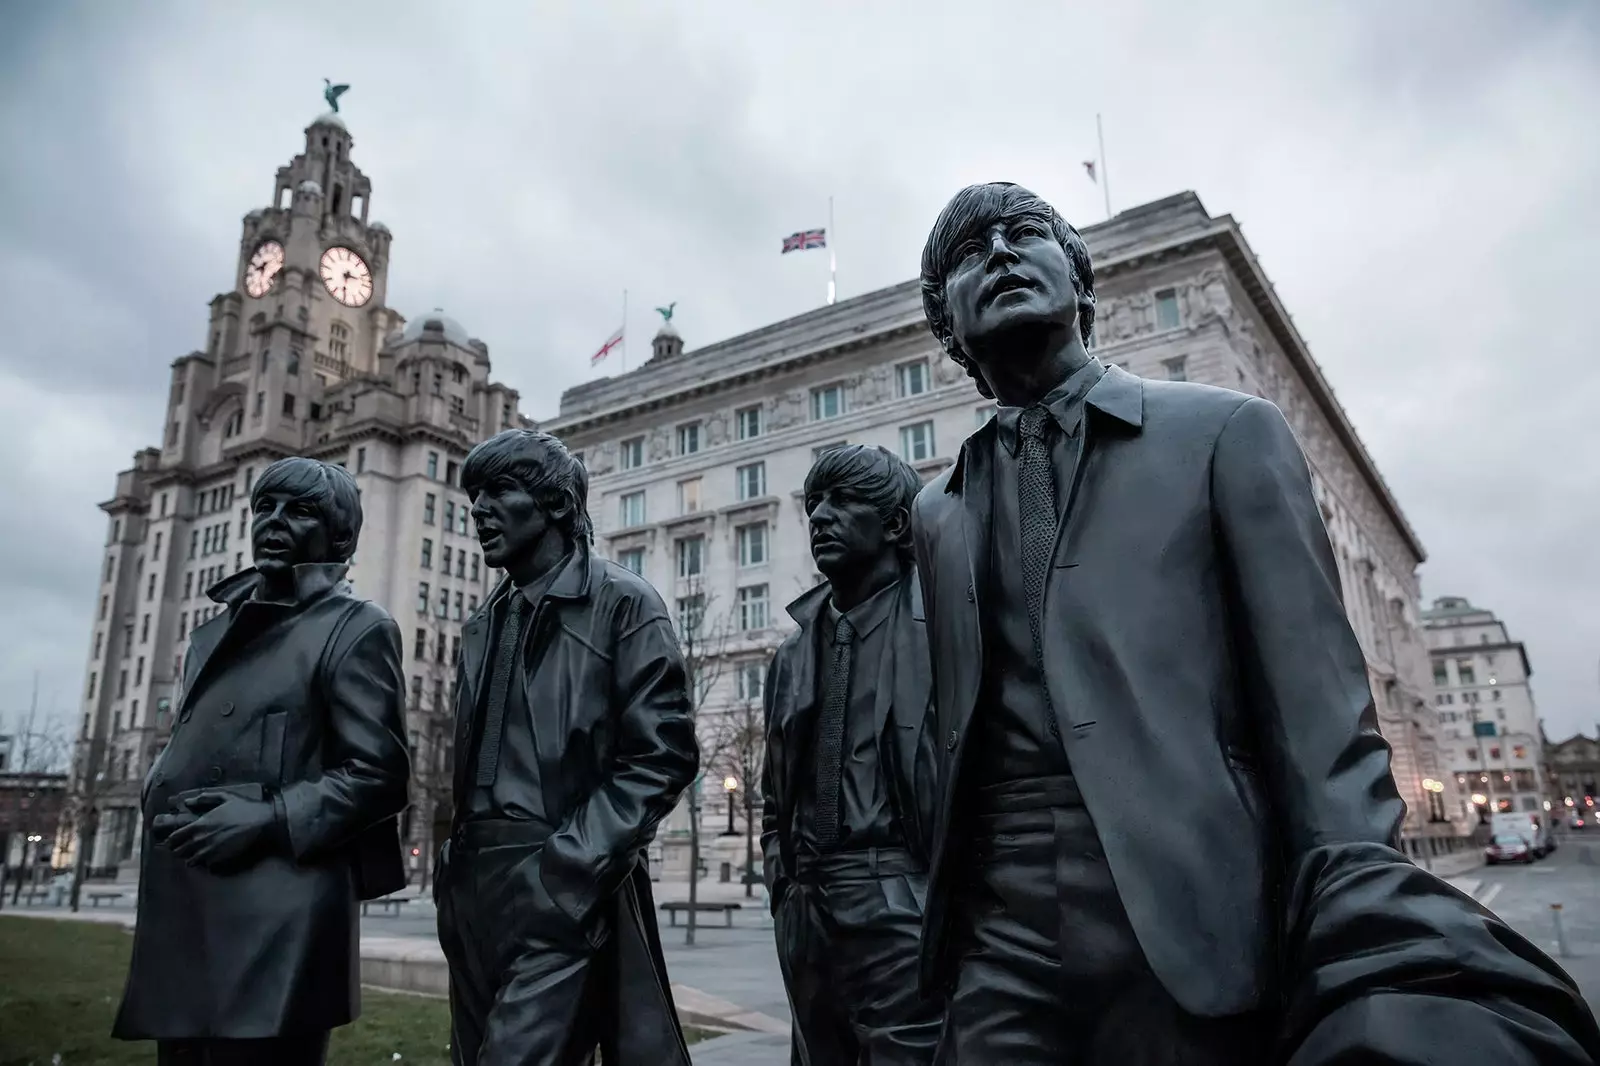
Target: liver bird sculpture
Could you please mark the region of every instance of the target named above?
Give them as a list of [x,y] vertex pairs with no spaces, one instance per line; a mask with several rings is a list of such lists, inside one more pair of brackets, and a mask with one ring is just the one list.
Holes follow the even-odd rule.
[[329,79],[324,78],[325,86],[324,97],[333,112],[339,112],[338,98],[351,87],[347,84],[333,85]]
[[662,315],[664,322],[670,322],[673,316],[676,300],[663,307],[656,307],[655,310]]

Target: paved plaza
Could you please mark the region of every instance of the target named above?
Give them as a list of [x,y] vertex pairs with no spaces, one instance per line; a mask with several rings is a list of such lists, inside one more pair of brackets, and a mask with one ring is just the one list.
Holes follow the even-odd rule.
[[[693,1058],[697,1066],[778,1066],[788,1062],[788,1009],[772,943],[772,925],[760,894],[747,899],[739,886],[714,883],[700,886],[703,900],[740,903],[729,929],[718,916],[697,927],[695,946],[685,945],[685,928],[662,925],[667,966],[685,1011],[736,1011],[740,1022],[753,1028],[697,1044]],[[1551,856],[1531,866],[1482,867],[1448,878],[1559,960],[1580,984],[1591,1006],[1600,1012],[1600,836],[1591,843],[1577,834]],[[437,951],[432,903],[422,900],[408,905],[399,916],[368,916],[362,923],[363,945],[410,944],[423,955]],[[131,894],[120,901],[82,912],[83,919],[132,923]],[[658,902],[683,898],[686,886],[669,882],[655,885]],[[1566,954],[1558,941],[1552,904],[1559,904]],[[61,913],[58,908],[23,906],[21,913]],[[7,896],[5,912],[15,913]]]

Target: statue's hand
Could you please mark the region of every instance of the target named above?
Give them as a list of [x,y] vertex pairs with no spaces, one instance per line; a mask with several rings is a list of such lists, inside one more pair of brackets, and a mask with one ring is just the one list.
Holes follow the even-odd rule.
[[247,799],[224,793],[202,793],[189,803],[192,809],[206,810],[204,814],[172,830],[166,840],[167,847],[190,865],[212,868],[235,863],[257,848],[274,828],[275,814],[271,801]]

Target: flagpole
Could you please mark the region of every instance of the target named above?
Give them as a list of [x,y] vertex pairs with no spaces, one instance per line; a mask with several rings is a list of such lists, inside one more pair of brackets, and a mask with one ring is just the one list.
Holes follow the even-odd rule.
[[1096,118],[1100,160],[1100,182],[1104,195],[1106,215],[1108,220],[1112,217],[1111,204],[1109,193],[1109,183],[1104,144],[1103,127],[1101,116],[1098,112]]
[[622,311],[622,372],[626,374],[627,366],[627,291],[625,288],[623,292]]
[[833,198],[830,194],[827,238],[829,254],[829,278],[827,298],[827,302],[830,306],[836,302],[836,270]]

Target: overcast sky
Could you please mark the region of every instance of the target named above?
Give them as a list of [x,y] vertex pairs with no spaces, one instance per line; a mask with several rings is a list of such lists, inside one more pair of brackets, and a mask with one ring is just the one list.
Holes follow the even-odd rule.
[[1595,337],[1600,223],[1600,10],[1587,0],[1508,3],[1205,4],[907,3],[695,4],[607,3],[109,4],[0,0],[0,494],[0,595],[0,724],[23,710],[37,669],[43,706],[78,714],[106,520],[97,508],[136,449],[158,442],[170,361],[205,343],[208,300],[232,285],[243,213],[269,202],[275,170],[301,149],[326,76],[353,86],[342,102],[358,164],[373,181],[372,216],[394,230],[389,302],[408,317],[441,306],[490,345],[496,376],[520,389],[530,416],[553,415],[561,389],[588,378],[587,356],[615,328],[627,287],[634,354],[644,351],[657,304],[678,300],[677,322],[692,348],[813,308],[825,297],[826,257],[777,254],[783,234],[823,224],[833,194],[841,296],[911,278],[930,222],[953,190],[975,179],[1024,182],[1082,224],[1103,219],[1101,192],[1084,174],[1102,112],[1114,209],[1193,188],[1212,212],[1236,216],[1429,552],[1423,595],[1460,594],[1497,611],[1529,649],[1539,707],[1556,737],[1600,720],[1600,375]]

